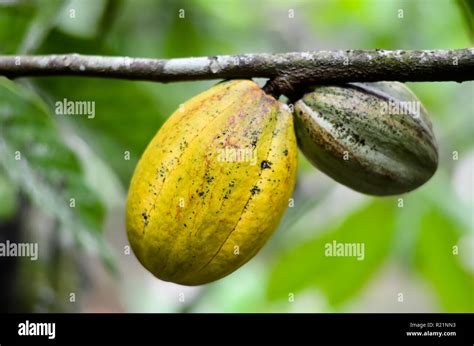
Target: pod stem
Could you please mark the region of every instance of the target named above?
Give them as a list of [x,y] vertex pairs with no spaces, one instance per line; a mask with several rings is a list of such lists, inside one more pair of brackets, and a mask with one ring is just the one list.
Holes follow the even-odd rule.
[[271,95],[277,99],[282,95],[284,95],[289,99],[290,103],[292,103],[301,98],[308,89],[309,85],[305,82],[282,75],[274,78],[269,79],[262,89],[263,89],[265,93]]

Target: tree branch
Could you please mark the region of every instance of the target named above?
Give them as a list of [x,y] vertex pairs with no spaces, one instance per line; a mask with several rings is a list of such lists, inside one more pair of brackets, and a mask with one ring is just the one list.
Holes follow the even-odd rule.
[[269,91],[291,92],[296,85],[356,82],[387,81],[463,81],[474,80],[474,48],[449,50],[366,50],[324,51],[277,54],[246,54],[230,56],[219,56],[170,59],[156,59],[81,55],[77,54],[32,56],[0,56],[0,74],[12,78],[32,76],[80,76],[163,82],[188,81],[211,79],[244,78],[261,77],[274,79],[266,86]]

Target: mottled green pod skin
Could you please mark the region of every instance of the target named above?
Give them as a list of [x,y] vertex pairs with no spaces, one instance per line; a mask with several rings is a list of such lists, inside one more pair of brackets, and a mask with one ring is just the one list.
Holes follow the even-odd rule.
[[299,147],[313,165],[340,183],[362,193],[381,196],[401,194],[417,188],[430,179],[437,169],[438,161],[437,145],[429,118],[426,110],[417,98],[404,84],[396,82],[379,82],[375,83],[355,83],[344,86],[317,86],[295,103],[295,128]]

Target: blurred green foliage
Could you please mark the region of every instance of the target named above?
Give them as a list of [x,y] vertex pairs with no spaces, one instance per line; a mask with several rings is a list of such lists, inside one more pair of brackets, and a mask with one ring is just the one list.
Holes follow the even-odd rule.
[[[422,188],[404,197],[404,208],[398,208],[398,199],[374,199],[345,191],[345,198],[354,199],[356,207],[348,208],[334,198],[337,185],[315,170],[301,154],[294,208],[289,208],[277,232],[261,254],[237,272],[226,278],[203,288],[190,310],[205,311],[295,311],[294,304],[288,302],[288,295],[294,292],[297,301],[301,293],[322,297],[323,304],[311,307],[312,311],[348,311],[367,286],[383,273],[388,263],[395,263],[420,278],[435,298],[434,311],[474,311],[474,283],[472,268],[453,253],[453,245],[463,249],[462,242],[474,238],[472,190],[467,200],[459,197],[455,177],[459,162],[473,155],[474,113],[473,82],[463,83],[409,83],[431,113],[440,148],[440,167],[435,177]],[[99,0],[48,1],[44,0],[0,1],[0,54],[22,54],[76,53],[167,58],[204,55],[361,48],[410,49],[463,48],[473,44],[471,1],[349,0],[330,1],[236,0]],[[60,220],[81,244],[111,261],[101,236],[104,217],[111,208],[123,205],[126,189],[135,165],[150,139],[178,105],[217,81],[163,84],[73,77],[25,79],[13,82],[0,78],[0,220],[10,217],[18,206],[17,191],[28,196],[39,209]],[[95,119],[53,115],[54,103],[62,99],[96,101]],[[324,245],[334,240],[341,242],[363,242],[366,249],[365,259],[324,257]],[[81,201],[73,213],[64,207],[72,196]],[[27,160],[19,162],[11,158],[19,149]],[[453,160],[453,150],[459,154],[459,161]],[[391,291],[386,300],[397,300]],[[184,18],[179,17],[180,9],[184,9]],[[294,18],[289,18],[289,10],[293,10]],[[123,158],[130,152],[130,161]]]
[[[386,257],[391,244],[395,226],[395,204],[389,200],[381,199],[370,204],[359,211],[349,216],[340,226],[333,229],[325,230],[321,236],[312,239],[282,255],[272,272],[269,283],[268,292],[270,299],[287,298],[289,292],[296,294],[305,288],[316,287],[320,289],[331,305],[338,306],[354,295],[370,277]],[[326,257],[326,244],[333,244],[334,240],[338,243],[353,243],[364,244],[365,257],[359,259],[355,256],[350,258],[344,257]],[[292,281],[285,279],[291,273]],[[379,228],[383,224],[383,231]]]
[[[459,226],[454,222],[435,209],[424,214],[422,220],[420,227],[420,234],[417,241],[416,260],[417,267],[420,271],[429,281],[432,287],[439,293],[440,301],[445,310],[452,312],[465,312],[467,308],[472,311],[473,280],[465,268],[464,269],[460,262],[459,256],[453,256],[454,246],[458,246],[459,233]],[[465,305],[470,302],[470,306]]]
[[[51,117],[51,112],[37,96],[3,77],[0,81],[0,163],[2,171],[11,180],[11,185],[15,185],[24,193],[41,209],[46,213],[55,217],[61,222],[61,227],[71,232],[80,244],[95,245],[95,251],[103,250],[102,241],[99,235],[104,215],[104,208],[95,192],[88,187],[83,175],[81,164],[74,152],[66,146],[59,130]],[[105,255],[106,251],[98,252]],[[5,202],[16,201],[11,199]]]

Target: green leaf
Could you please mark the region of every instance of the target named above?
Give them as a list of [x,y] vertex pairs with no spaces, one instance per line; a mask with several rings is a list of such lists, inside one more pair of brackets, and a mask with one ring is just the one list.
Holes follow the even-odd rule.
[[17,187],[9,178],[5,176],[1,169],[0,171],[0,221],[7,219],[13,216],[18,206],[18,202]]
[[[57,102],[70,101],[87,101],[95,103],[95,117],[90,118],[86,115],[61,115],[55,119],[63,121],[84,139],[96,152],[103,160],[109,164],[121,179],[122,183],[127,185],[132,174],[136,163],[149,142],[167,118],[169,114],[163,111],[160,101],[152,93],[153,84],[127,81],[90,78],[66,78],[40,78],[36,79],[40,88],[48,93],[53,107]],[[54,30],[41,50],[41,54],[58,53],[69,51],[86,52],[95,51],[99,54],[110,55],[117,55],[113,52],[102,48],[93,41],[76,38]],[[130,160],[125,160],[125,152],[130,152]]]
[[42,42],[50,30],[54,27],[57,16],[64,4],[63,0],[37,0],[35,1],[24,1],[0,3],[0,53],[7,54],[19,53],[20,54],[26,54],[35,50]]
[[458,5],[466,25],[466,30],[468,31],[471,42],[474,42],[474,18],[473,20],[474,14],[474,1],[470,0],[458,0]]
[[104,260],[108,255],[101,238],[102,223],[104,215],[104,207],[97,196],[85,182],[81,164],[73,152],[65,145],[60,133],[51,118],[48,109],[41,100],[18,85],[7,79],[0,77],[0,166],[6,173],[9,178],[17,184],[20,190],[24,193],[44,212],[58,219],[63,229],[70,231],[78,242],[101,256]]
[[[462,254],[461,251],[466,250],[460,243],[460,225],[437,209],[433,208],[427,212],[422,217],[419,235],[416,248],[416,267],[433,288],[437,294],[441,305],[447,312],[474,312],[474,276],[463,267],[460,258]],[[454,249],[454,246],[458,247],[458,255]],[[472,258],[472,254],[466,255]]]
[[[108,80],[68,78],[42,84],[43,88],[48,91],[54,103],[61,102],[65,99],[69,101],[87,101],[95,103],[95,118],[89,118],[83,115],[61,115],[61,120],[74,129],[114,170],[126,186],[132,174],[136,163],[148,143],[153,137],[165,120],[164,114],[159,109],[159,103],[145,90],[132,82]],[[128,151],[130,159],[126,157]]]
[[58,28],[64,32],[74,36],[87,37],[93,37],[97,35],[101,17],[106,6],[106,0],[70,0],[67,7],[66,5],[62,10],[58,19]]
[[37,13],[31,22],[18,50],[19,54],[26,54],[34,52],[41,44],[51,30],[55,25],[59,13],[64,5],[64,1],[60,0],[45,0],[37,2]]
[[[336,307],[346,302],[358,292],[382,263],[389,251],[389,245],[394,233],[395,217],[395,203],[391,200],[384,199],[374,201],[348,217],[340,226],[333,229],[314,231],[321,235],[294,249],[282,256],[273,269],[269,281],[267,294],[270,300],[286,299],[289,293],[296,293],[309,288],[320,289],[331,306]],[[334,257],[326,256],[326,249],[333,244],[333,240],[339,243],[359,243],[364,245],[364,258],[358,261],[357,256],[351,257]]]
[[0,54],[14,54],[21,43],[22,38],[28,29],[30,22],[34,17],[36,10],[32,3],[23,2],[22,4],[5,4],[0,2]]

